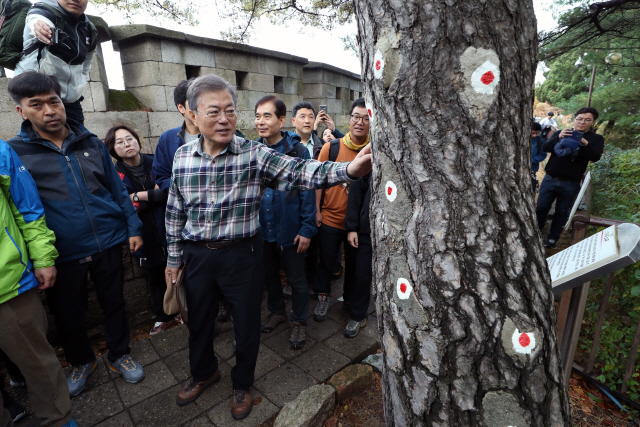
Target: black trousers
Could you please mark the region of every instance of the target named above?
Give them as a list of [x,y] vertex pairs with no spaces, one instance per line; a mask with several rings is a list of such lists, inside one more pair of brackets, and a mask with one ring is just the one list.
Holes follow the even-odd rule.
[[84,99],[84,97],[80,97],[81,98],[72,103],[64,103],[67,118],[69,118],[83,125],[85,120],[82,108],[81,103]]
[[165,278],[165,270],[166,264],[163,263],[156,266],[150,267],[146,267],[145,271],[152,302],[152,311],[156,318],[155,317],[156,322],[166,322],[171,320],[177,313],[170,314],[166,314],[163,307],[164,301],[164,297],[167,288]]
[[309,313],[309,300],[308,287],[305,275],[304,264],[304,253],[297,254],[297,245],[284,248],[278,247],[276,242],[270,242],[264,241],[263,245],[264,255],[265,282],[268,294],[268,309],[270,312],[282,315],[286,314],[286,309],[280,275],[280,262],[281,260],[286,276],[287,283],[292,289],[292,313],[291,320],[306,326]]
[[311,240],[310,244],[305,254],[305,271],[307,282],[311,287],[315,283],[315,279],[317,272],[319,260],[319,237],[317,233]]
[[358,247],[355,251],[355,272],[353,282],[353,287],[351,287],[349,297],[345,296],[345,301],[348,301],[348,306],[350,314],[350,319],[360,321],[366,318],[371,294],[372,272],[372,246],[370,234],[362,234],[358,233]]
[[348,302],[354,283],[355,267],[354,263],[355,257],[355,250],[347,241],[347,232],[348,231],[322,224],[318,231],[319,241],[320,261],[316,276],[314,291],[319,294],[331,294],[331,280],[333,271],[336,261],[336,255],[340,249],[340,245],[344,243],[345,268],[344,279],[344,300]]
[[129,344],[130,332],[125,309],[125,301],[123,293],[124,281],[124,266],[122,260],[122,246],[118,244],[108,249],[91,256],[91,260],[83,263],[77,260],[56,264],[57,276],[55,286],[46,290],[51,311],[54,316],[58,334],[68,362],[73,365],[85,364],[94,361],[96,357],[92,348],[85,324],[85,316],[88,304],[87,272],[95,285],[98,301],[102,309],[105,340],[108,351],[108,359],[113,362],[130,351]]
[[189,314],[189,357],[191,373],[195,380],[202,380],[210,378],[218,368],[218,361],[214,353],[213,344],[214,330],[219,301],[223,295],[228,303],[233,317],[236,345],[236,364],[230,373],[234,389],[249,389],[253,383],[260,340],[261,305],[264,278],[262,236],[258,233],[249,240],[234,246],[218,249],[208,249],[205,245],[189,241],[184,248],[183,259],[186,265],[184,283]]

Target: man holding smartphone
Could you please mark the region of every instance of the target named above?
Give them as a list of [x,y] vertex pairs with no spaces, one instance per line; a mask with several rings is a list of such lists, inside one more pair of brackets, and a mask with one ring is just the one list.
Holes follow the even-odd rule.
[[547,238],[544,243],[545,247],[551,248],[555,246],[568,219],[570,210],[576,196],[580,189],[580,182],[589,162],[596,162],[601,158],[604,147],[604,138],[592,131],[592,127],[597,119],[599,114],[596,109],[589,107],[580,108],[575,114],[574,128],[555,132],[542,147],[543,151],[552,153],[545,169],[546,175],[541,185],[536,210],[536,214],[540,231],[544,228],[549,211],[555,199],[556,203],[555,211]]

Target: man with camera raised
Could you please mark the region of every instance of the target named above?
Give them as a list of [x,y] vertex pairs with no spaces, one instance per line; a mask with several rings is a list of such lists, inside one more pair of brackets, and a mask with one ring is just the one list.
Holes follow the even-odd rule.
[[15,69],[15,76],[30,70],[56,77],[61,84],[62,91],[61,96],[68,118],[84,125],[84,117],[81,104],[83,91],[88,82],[92,59],[97,45],[97,30],[84,14],[89,0],[40,0],[31,7],[26,18],[24,36],[24,52]]
[[587,168],[589,161],[596,162],[601,158],[604,147],[604,138],[592,131],[592,127],[597,119],[599,114],[596,109],[589,107],[584,107],[575,112],[574,128],[555,132],[542,147],[543,151],[552,153],[545,168],[546,174],[540,188],[536,211],[539,228],[542,231],[546,222],[547,216],[554,200],[556,201],[555,211],[547,238],[544,243],[545,247],[554,248],[568,219],[571,207],[580,189],[580,181]]

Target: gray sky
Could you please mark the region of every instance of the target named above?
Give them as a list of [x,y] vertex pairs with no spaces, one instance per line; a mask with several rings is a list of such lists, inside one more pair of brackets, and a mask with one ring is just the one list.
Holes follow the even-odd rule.
[[[249,45],[283,52],[307,58],[311,61],[322,62],[355,72],[360,74],[360,64],[358,59],[351,51],[345,51],[340,37],[357,32],[356,24],[335,28],[331,31],[315,28],[304,28],[295,21],[283,26],[276,26],[265,20],[258,23]],[[209,38],[220,38],[220,29],[224,30],[230,21],[221,16],[215,2],[200,0],[194,0],[200,6],[198,20],[200,24],[196,26],[179,25],[167,20],[160,22],[155,18],[140,16],[134,16],[134,23],[144,23]],[[105,55],[105,61],[110,87],[116,89],[124,89],[119,53],[113,51],[111,43],[103,43],[102,48]],[[547,30],[555,27],[555,21],[550,12],[545,10],[552,0],[534,0],[534,7],[538,23],[538,30],[543,29]],[[127,24],[126,19],[118,12],[104,12],[90,4],[87,11],[88,14],[101,16],[110,26]],[[536,77],[537,82],[544,80],[540,68]]]

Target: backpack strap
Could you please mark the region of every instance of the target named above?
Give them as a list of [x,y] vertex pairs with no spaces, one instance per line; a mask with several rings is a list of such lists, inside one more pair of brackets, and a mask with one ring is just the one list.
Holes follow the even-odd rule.
[[54,23],[55,27],[61,30],[65,29],[64,28],[64,18],[62,14],[59,10],[52,6],[45,3],[36,3],[35,6],[39,7],[43,7],[53,14],[54,14],[55,18],[56,18]]
[[329,161],[335,162],[336,161],[339,154],[340,149],[341,139],[335,139],[330,142],[329,159]]

